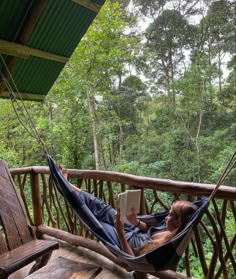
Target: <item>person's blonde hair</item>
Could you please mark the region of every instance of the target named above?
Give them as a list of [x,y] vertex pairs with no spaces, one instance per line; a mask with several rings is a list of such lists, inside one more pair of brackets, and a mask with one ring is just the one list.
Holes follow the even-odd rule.
[[174,212],[176,219],[177,221],[178,219],[179,225],[180,227],[184,225],[190,218],[197,209],[197,206],[189,201],[181,200],[182,201],[177,201],[172,204],[171,206],[172,212]]
[[[180,200],[182,201],[177,201],[172,204],[171,207],[172,213],[174,213],[174,216],[178,225],[177,231],[174,231],[176,235],[183,227],[191,217],[198,207],[194,204],[188,201]],[[163,236],[159,239],[153,240],[152,241],[147,243],[140,247],[135,249],[138,254],[140,255],[145,253],[161,245],[170,239],[173,236],[170,234]]]

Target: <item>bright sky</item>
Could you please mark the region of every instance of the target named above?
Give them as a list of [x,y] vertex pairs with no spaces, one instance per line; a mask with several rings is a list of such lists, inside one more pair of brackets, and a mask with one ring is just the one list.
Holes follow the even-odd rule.
[[[201,15],[197,15],[191,16],[188,20],[190,24],[198,24],[201,20],[206,14],[207,10],[203,0],[198,3],[198,9],[199,7],[202,13]],[[138,23],[138,25],[141,31],[144,32],[149,25],[153,20],[154,19],[146,17],[141,18],[140,16],[140,19]],[[231,57],[229,54],[225,54],[223,58],[222,67],[223,74],[223,78],[225,78],[227,77],[229,72],[227,68],[227,64]],[[130,9],[131,11],[135,9],[134,8],[131,0],[130,5]],[[173,8],[173,5],[169,4],[167,8]],[[186,57],[188,57],[190,52],[188,51],[186,51]],[[230,2],[233,2],[233,0],[230,0]]]

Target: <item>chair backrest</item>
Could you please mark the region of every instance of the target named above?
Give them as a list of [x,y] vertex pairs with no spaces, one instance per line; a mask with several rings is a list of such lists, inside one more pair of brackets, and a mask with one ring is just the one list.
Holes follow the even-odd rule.
[[2,160],[0,160],[0,254],[2,254],[20,246],[25,243],[32,241],[33,237],[29,228],[22,201],[17,193],[13,180],[5,162]]

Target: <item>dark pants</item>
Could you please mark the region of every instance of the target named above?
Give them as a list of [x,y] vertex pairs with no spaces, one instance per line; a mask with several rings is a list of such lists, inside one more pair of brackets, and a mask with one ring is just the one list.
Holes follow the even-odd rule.
[[106,204],[102,199],[98,198],[87,192],[83,191],[79,192],[80,197],[90,210],[93,214],[98,220],[114,226],[114,220],[116,212],[116,210],[109,205]]
[[79,195],[82,200],[91,212],[102,226],[107,234],[119,248],[121,248],[117,232],[114,226],[114,220],[116,212],[116,210],[109,205],[106,204],[102,199],[98,198],[87,192],[83,191],[79,192]]
[[[90,210],[96,218],[102,225],[106,232],[115,242],[121,248],[117,232],[114,226],[114,221],[116,210],[109,205],[108,205],[101,199],[97,198],[91,194],[82,190],[79,194],[80,197]],[[124,230],[126,238],[131,248],[133,249],[141,246],[145,243],[151,240],[151,236],[150,231],[144,233],[139,230],[132,225],[125,219],[124,222]]]

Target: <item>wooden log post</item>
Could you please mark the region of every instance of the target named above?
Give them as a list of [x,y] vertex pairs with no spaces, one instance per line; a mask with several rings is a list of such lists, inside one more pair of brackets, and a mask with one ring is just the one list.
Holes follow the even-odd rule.
[[35,227],[36,226],[43,224],[43,217],[41,205],[41,200],[39,182],[39,175],[36,173],[32,172],[30,175],[31,187],[31,193],[33,209],[34,223]]

